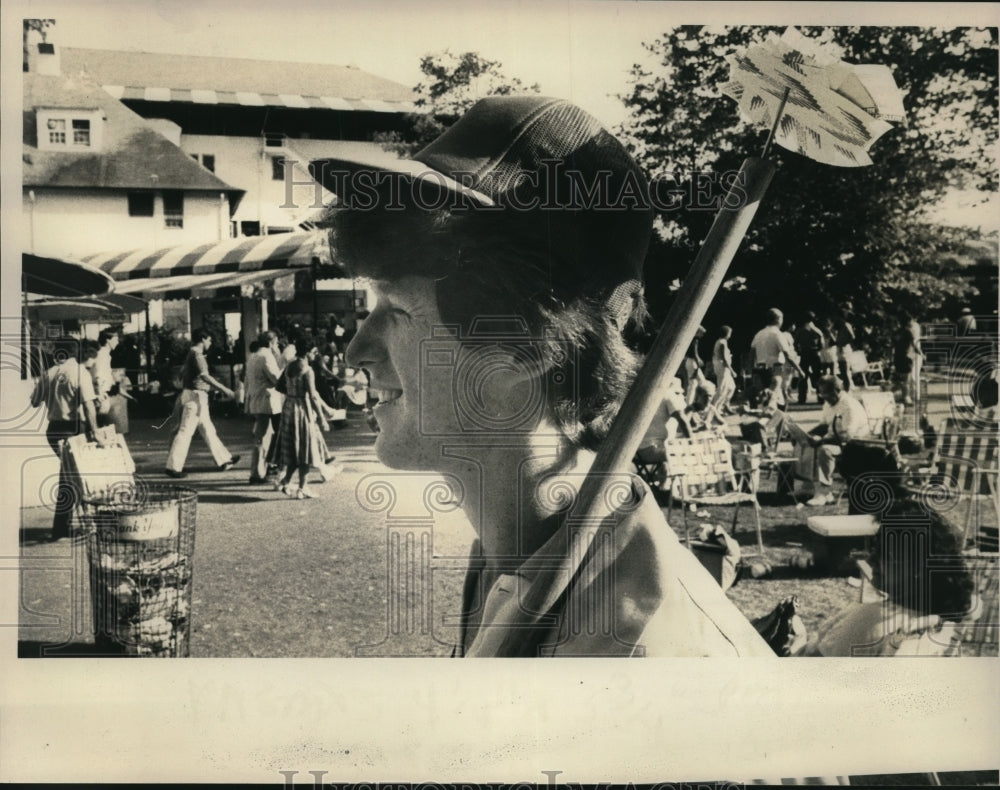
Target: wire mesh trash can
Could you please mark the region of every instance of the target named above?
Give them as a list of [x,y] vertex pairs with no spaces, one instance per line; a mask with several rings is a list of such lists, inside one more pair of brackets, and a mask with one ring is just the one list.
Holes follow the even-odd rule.
[[197,496],[193,489],[173,486],[139,486],[134,487],[132,496],[83,503],[88,528],[87,537],[95,645],[106,654],[145,657],[189,657],[193,559]]

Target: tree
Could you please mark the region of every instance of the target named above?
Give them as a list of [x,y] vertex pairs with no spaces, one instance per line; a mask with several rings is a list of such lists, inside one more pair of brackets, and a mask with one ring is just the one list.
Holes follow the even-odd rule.
[[[908,122],[887,133],[871,150],[874,166],[836,169],[779,148],[772,149],[777,172],[731,274],[727,292],[720,293],[710,317],[742,313],[747,326],[758,327],[767,307],[782,306],[794,321],[806,308],[827,314],[843,311],[867,328],[874,348],[882,350],[904,313],[927,318],[963,297],[971,287],[969,280],[941,275],[942,260],[959,249],[966,236],[925,222],[920,214],[951,186],[995,191],[997,119],[997,30],[855,27],[847,28],[802,28],[803,33],[829,44],[848,62],[888,64],[904,96]],[[736,105],[718,90],[729,77],[725,56],[782,31],[776,28],[725,28],[682,27],[669,31],[645,47],[658,62],[656,69],[632,68],[630,93],[621,98],[632,113],[621,132],[649,174],[671,171],[692,196],[697,172],[702,180],[737,169],[745,156],[758,154],[766,133],[739,120]],[[654,308],[663,309],[671,298],[667,283],[684,276],[714,216],[714,211],[681,210],[660,214],[657,237],[647,265],[647,290]]]
[[530,92],[539,93],[539,84],[526,85],[517,78],[504,75],[501,62],[487,59],[474,52],[467,52],[457,55],[445,50],[421,57],[420,68],[426,79],[415,86],[414,92],[418,95],[413,104],[424,109],[422,113],[410,113],[406,119],[407,129],[401,133],[394,132],[377,136],[377,141],[400,154],[412,153],[435,139],[478,100],[490,95],[507,95]]

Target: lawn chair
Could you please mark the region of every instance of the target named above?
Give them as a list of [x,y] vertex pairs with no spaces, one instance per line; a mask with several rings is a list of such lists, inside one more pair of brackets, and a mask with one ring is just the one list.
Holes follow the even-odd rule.
[[[995,429],[982,431],[969,430],[965,421],[946,418],[939,429],[937,442],[930,466],[917,470],[915,482],[921,485],[944,486],[949,495],[967,502],[962,530],[966,546],[971,545],[976,551],[997,554],[997,529],[1000,518],[1000,498],[998,494],[998,437]],[[996,521],[984,526],[982,522],[983,503],[991,503]]]
[[896,402],[894,393],[878,391],[876,392],[864,392],[858,393],[857,397],[868,417],[871,436],[888,441],[894,441],[899,437],[903,407]]
[[662,472],[665,461],[659,460],[652,460],[638,452],[633,457],[632,462],[636,469],[638,476],[644,480],[651,488],[655,489],[662,478]]
[[998,563],[995,557],[970,559],[969,565],[976,581],[976,585],[971,610],[959,624],[955,639],[945,655],[952,656],[996,656],[998,652],[998,608],[1000,601],[998,594]]
[[867,388],[873,385],[869,381],[869,376],[873,377],[872,382],[876,381],[875,376],[878,376],[877,381],[881,381],[885,379],[883,363],[879,361],[873,362],[869,362],[864,350],[852,351],[849,361],[849,366],[852,377],[857,377],[861,379],[861,385]]
[[764,553],[759,505],[754,477],[755,470],[750,463],[738,473],[733,464],[733,447],[722,433],[715,431],[704,431],[686,439],[675,439],[665,442],[666,466],[668,473],[675,478],[673,483],[674,493],[684,504],[684,522],[685,544],[690,546],[690,539],[687,510],[689,505],[702,506],[734,506],[732,529],[735,534],[740,504],[750,504],[754,511],[758,549],[759,555]]

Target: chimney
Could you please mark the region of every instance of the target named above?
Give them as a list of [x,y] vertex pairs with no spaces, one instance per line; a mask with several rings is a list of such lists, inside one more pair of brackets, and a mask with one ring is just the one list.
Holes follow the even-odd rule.
[[46,41],[44,35],[36,31],[30,31],[27,47],[28,53],[28,71],[42,75],[56,76],[61,73],[60,56],[59,50],[54,43]]

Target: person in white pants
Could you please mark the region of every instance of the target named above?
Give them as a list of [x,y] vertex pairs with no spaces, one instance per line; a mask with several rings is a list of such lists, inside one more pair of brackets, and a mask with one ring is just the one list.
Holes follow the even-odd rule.
[[194,433],[197,429],[213,456],[218,471],[225,471],[233,467],[239,460],[239,456],[231,454],[219,438],[210,416],[208,395],[213,388],[230,398],[235,398],[235,393],[210,375],[205,355],[212,342],[211,334],[203,327],[192,332],[192,345],[184,364],[182,374],[183,390],[180,396],[181,417],[179,426],[168,453],[165,472],[170,477],[178,478],[187,476],[183,469]]

